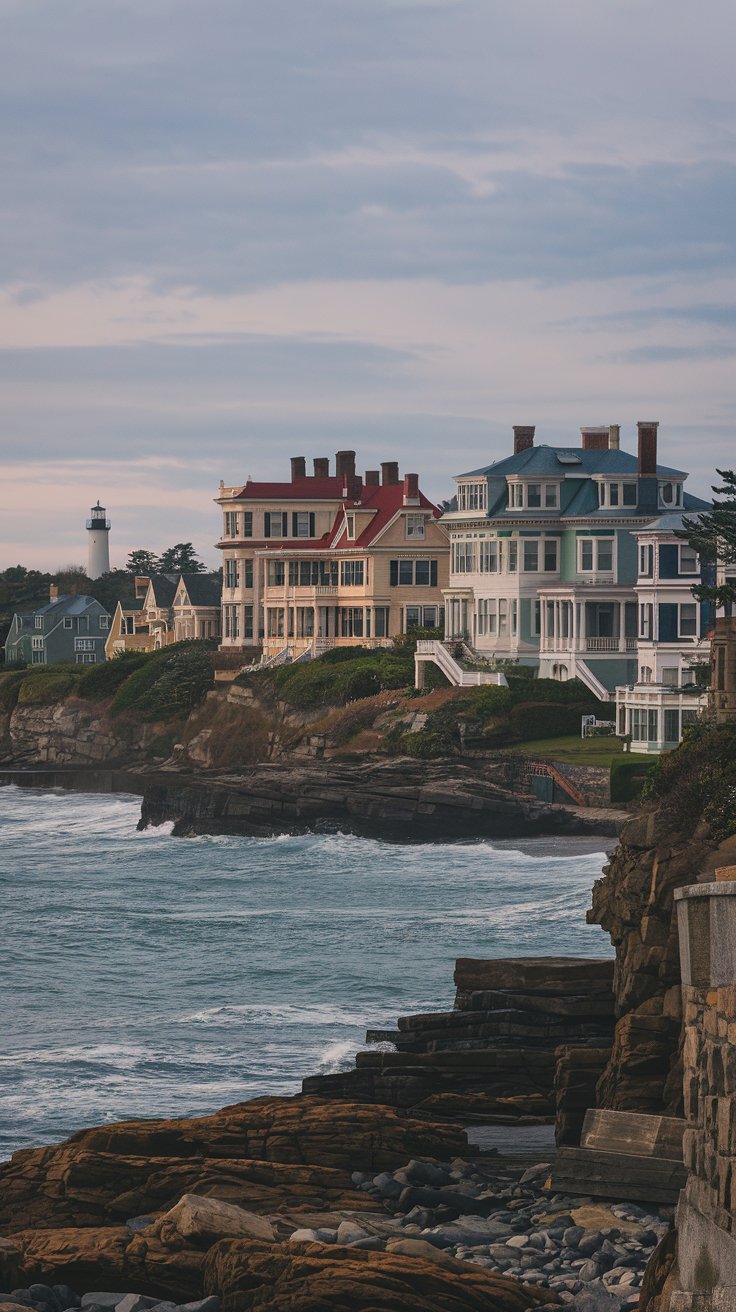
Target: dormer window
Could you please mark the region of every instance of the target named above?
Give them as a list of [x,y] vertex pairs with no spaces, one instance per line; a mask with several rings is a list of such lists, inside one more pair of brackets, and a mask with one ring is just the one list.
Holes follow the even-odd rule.
[[346,514],[346,535],[349,540],[355,540],[355,514]]
[[542,510],[557,509],[559,505],[559,483],[525,482],[509,482],[508,484],[508,497],[507,508],[513,510]]
[[487,509],[487,484],[485,480],[474,481],[458,484],[457,497],[458,511],[483,511]]
[[609,508],[636,507],[638,501],[637,486],[636,482],[632,480],[626,481],[615,480],[611,481],[603,480],[598,483],[598,494],[599,506]]
[[660,482],[659,489],[659,495],[661,507],[669,508],[678,507],[682,505],[682,484],[671,481]]
[[406,537],[416,539],[424,539],[425,535],[425,518],[423,514],[410,513],[406,515]]

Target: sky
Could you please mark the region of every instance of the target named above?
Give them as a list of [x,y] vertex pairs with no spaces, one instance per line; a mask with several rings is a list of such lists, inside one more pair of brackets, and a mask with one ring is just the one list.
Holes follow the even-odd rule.
[[86,559],[84,520],[97,498],[109,509],[112,565],[123,565],[128,551],[191,540],[209,564],[218,562],[217,484],[289,477],[289,457],[356,449],[359,471],[396,458],[436,500],[452,494],[454,475],[510,453],[512,423],[537,424],[537,442],[576,444],[582,425],[620,423],[623,448],[635,449],[637,419],[658,420],[661,462],[691,471],[687,489],[705,495],[720,468],[736,465],[736,169],[736,12],[732,0],[606,0],[101,0],[0,0],[0,568],[20,562],[49,570]]

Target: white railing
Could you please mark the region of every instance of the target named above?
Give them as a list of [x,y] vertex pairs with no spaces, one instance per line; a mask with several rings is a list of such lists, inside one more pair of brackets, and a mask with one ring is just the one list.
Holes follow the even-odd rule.
[[426,661],[431,661],[443,672],[451,684],[464,687],[492,684],[498,686],[506,686],[507,682],[504,674],[499,672],[465,670],[454,658],[440,640],[418,640],[415,660],[416,686],[420,686],[419,681],[419,665]]
[[590,651],[619,651],[619,639],[612,637],[587,637],[585,641],[586,649]]
[[574,675],[579,678],[600,701],[609,701],[611,698],[611,694],[589,668],[585,661],[579,660],[575,660],[574,665]]

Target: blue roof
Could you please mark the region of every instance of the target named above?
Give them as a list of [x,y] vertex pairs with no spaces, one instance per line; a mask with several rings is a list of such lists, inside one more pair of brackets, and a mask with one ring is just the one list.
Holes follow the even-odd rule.
[[[579,473],[582,478],[595,474],[637,475],[638,471],[638,459],[636,455],[619,449],[607,449],[603,450],[540,445],[531,447],[483,467],[458,476],[462,478],[477,476],[504,476],[511,474],[565,475]],[[665,477],[687,477],[686,472],[657,464],[657,475]]]
[[68,596],[61,596],[37,609],[33,614],[38,615],[49,615],[53,614],[68,615],[81,615],[93,605],[101,605],[94,597],[84,595]]

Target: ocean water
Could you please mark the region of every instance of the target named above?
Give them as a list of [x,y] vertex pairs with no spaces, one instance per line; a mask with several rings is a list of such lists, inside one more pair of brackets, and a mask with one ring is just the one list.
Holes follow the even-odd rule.
[[128,1117],[201,1114],[249,1097],[298,1091],[302,1075],[344,1069],[363,1042],[367,1026],[392,1026],[398,1014],[451,1007],[455,957],[612,953],[607,935],[584,923],[591,887],[605,859],[605,840],[551,839],[400,846],[340,834],[258,839],[235,837],[172,838],[167,827],[137,833],[139,802],[135,797],[34,791],[0,787],[0,1015],[0,1160],[17,1148],[54,1142],[85,1126]]

